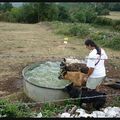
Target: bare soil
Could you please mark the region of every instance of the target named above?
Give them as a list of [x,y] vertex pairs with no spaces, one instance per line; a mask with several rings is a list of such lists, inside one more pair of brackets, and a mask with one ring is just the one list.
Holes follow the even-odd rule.
[[[31,64],[31,63],[35,63],[40,61],[53,60],[60,60],[64,57],[71,56],[76,56],[82,58],[83,58],[88,54],[88,50],[86,50],[82,40],[76,40],[76,42],[71,39],[73,38],[70,38],[70,40],[67,45],[64,44],[62,36],[55,35],[51,29],[49,27],[42,23],[36,24],[22,24],[8,23],[0,22],[0,51],[0,97],[2,98],[6,98],[7,96],[11,96],[20,92],[23,90],[23,82],[22,71],[24,67]],[[118,67],[120,64],[118,61],[118,66],[117,67],[112,64],[108,63],[107,66],[107,77],[108,77],[116,79],[120,79],[120,68]],[[114,89],[110,87],[103,85],[102,85],[100,89],[108,94],[115,94],[119,93],[120,95],[120,90],[118,89]],[[110,58],[115,57],[119,57],[119,53],[118,51],[114,51],[105,48],[106,51],[109,57]],[[109,102],[113,102],[110,96],[109,98]],[[114,63],[117,63],[115,60],[114,59]],[[11,100],[14,100],[13,96]]]

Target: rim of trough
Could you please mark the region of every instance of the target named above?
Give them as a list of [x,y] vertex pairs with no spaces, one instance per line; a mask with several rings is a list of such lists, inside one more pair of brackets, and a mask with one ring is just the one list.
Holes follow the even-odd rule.
[[[25,76],[25,72],[28,70],[33,69],[39,65],[40,64],[44,63],[48,61],[53,62],[61,62],[61,60],[57,59],[58,60],[54,60],[48,59],[49,60],[45,60],[38,62],[33,63],[24,67],[24,69],[22,71],[23,80],[24,80],[30,84],[31,84],[37,87],[50,89],[57,90],[61,90],[65,87],[58,87],[52,88],[54,87],[49,87],[33,84],[35,83],[28,81],[30,80],[27,80]],[[68,84],[70,83],[66,84],[66,85],[70,85]]]

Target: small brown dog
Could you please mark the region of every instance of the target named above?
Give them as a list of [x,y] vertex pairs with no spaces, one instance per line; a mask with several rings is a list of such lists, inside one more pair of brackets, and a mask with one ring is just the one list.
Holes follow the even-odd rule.
[[64,58],[60,65],[60,71],[61,69],[60,74],[58,78],[60,79],[69,80],[73,83],[73,86],[84,86],[86,82],[86,77],[89,70],[89,68],[84,65],[83,65],[79,63],[68,64],[66,63],[66,59]]
[[84,86],[86,82],[86,77],[88,70],[87,66],[86,68],[81,68],[81,71],[68,71],[64,69],[62,70],[60,76],[57,78],[61,79],[70,80],[73,84],[73,86]]
[[67,71],[67,72],[64,76],[65,81],[66,80],[70,80],[73,84],[73,86],[84,86],[86,82],[85,80],[86,76],[87,75],[83,73],[79,71],[80,72],[75,72]]

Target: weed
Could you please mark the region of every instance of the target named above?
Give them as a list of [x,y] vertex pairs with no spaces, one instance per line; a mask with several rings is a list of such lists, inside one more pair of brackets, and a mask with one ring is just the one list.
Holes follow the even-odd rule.
[[27,105],[17,104],[10,103],[8,100],[0,100],[0,113],[1,117],[30,117],[31,116],[31,112],[28,106]]

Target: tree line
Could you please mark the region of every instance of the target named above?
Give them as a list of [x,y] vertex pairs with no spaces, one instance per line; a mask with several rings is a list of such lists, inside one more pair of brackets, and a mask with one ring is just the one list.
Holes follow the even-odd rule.
[[120,3],[107,3],[109,2],[97,3],[93,2],[89,3],[58,3],[60,4],[52,3],[42,2],[26,3],[22,3],[24,4],[20,7],[13,7],[12,3],[7,2],[5,3],[0,3],[0,21],[14,22],[21,23],[36,23],[42,21],[57,21],[72,22],[76,22],[91,23],[95,20],[98,15],[108,15],[109,13],[109,11],[120,11]]

